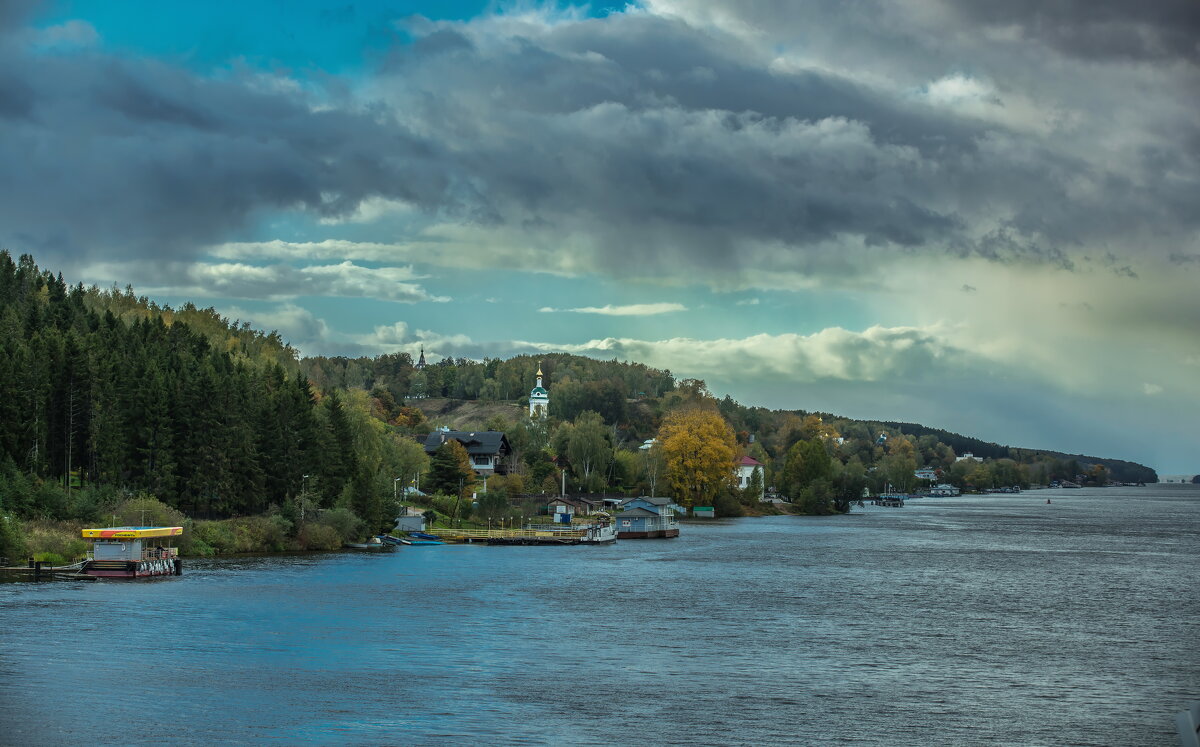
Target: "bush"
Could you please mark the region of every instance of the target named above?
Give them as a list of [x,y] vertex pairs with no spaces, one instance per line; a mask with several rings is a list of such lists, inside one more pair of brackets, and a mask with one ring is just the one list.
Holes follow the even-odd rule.
[[277,513],[272,515],[249,517],[227,520],[234,523],[234,530],[237,537],[237,552],[279,552],[293,548],[289,538],[292,526],[285,517]]
[[16,562],[26,557],[26,543],[21,524],[13,517],[6,515],[0,515],[0,557],[8,558],[10,562]]
[[347,508],[342,507],[327,510],[322,513],[316,523],[333,528],[338,534],[342,541],[350,541],[359,537],[363,531],[364,523],[354,512]]
[[196,521],[193,530],[194,546],[204,548],[208,551],[200,554],[223,554],[236,552],[237,538],[233,530],[226,521]]
[[25,536],[27,549],[37,560],[38,554],[52,554],[58,557],[73,560],[84,556],[88,548],[87,542],[83,539],[79,530],[75,525],[57,522],[41,521],[27,523]]
[[123,501],[107,512],[114,514],[119,525],[138,526],[185,526],[186,518],[182,512],[166,504],[147,494],[140,494],[134,498]]
[[743,506],[738,497],[728,490],[723,490],[714,498],[713,505],[716,515],[722,517],[739,517],[744,515],[744,511]]
[[298,542],[302,550],[334,550],[340,548],[343,542],[342,536],[335,527],[325,524],[310,523],[302,526],[298,536]]

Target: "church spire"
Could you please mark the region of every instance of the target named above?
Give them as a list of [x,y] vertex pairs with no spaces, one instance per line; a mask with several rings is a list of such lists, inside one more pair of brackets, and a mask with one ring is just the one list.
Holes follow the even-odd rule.
[[529,399],[529,413],[530,417],[536,417],[548,415],[548,409],[549,395],[547,391],[543,386],[543,374],[540,360],[536,376],[536,386],[532,389]]
[[420,356],[418,361],[415,367],[418,369],[423,369],[426,367],[426,363],[423,349],[423,345],[420,350]]

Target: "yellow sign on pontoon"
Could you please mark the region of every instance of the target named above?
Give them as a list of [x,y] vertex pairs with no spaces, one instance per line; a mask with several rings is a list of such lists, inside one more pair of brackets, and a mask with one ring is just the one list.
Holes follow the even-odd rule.
[[82,537],[94,539],[132,539],[177,536],[182,534],[182,527],[112,527],[106,528],[82,529]]

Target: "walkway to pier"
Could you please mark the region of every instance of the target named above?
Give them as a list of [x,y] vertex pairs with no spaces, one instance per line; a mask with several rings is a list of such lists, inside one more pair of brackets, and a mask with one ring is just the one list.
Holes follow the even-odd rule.
[[544,529],[462,529],[446,528],[428,529],[423,533],[439,537],[442,541],[455,543],[484,542],[491,539],[517,541],[515,540],[552,540],[556,539],[569,540],[580,540],[587,534],[585,529],[557,529],[548,527]]

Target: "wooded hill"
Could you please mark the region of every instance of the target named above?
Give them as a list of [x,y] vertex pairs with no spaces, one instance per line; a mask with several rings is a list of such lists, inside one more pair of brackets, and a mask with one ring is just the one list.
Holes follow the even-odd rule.
[[[856,474],[875,489],[915,487],[913,468],[942,468],[947,480],[975,488],[1073,478],[1154,482],[1154,470],[1129,462],[1002,446],[915,424],[851,420],[824,413],[767,410],[712,397],[701,380],[677,381],[671,372],[639,364],[555,354],[478,361],[443,359],[418,371],[407,352],[369,358],[303,357],[274,332],[266,333],[189,304],[175,310],[125,290],[67,285],[61,276],[39,269],[32,258],[0,252],[0,510],[22,517],[87,518],[106,500],[145,491],[196,517],[254,514],[304,498],[317,506],[348,508],[375,527],[395,514],[396,478],[426,471],[428,459],[412,437],[442,423],[412,405],[435,397],[523,407],[540,364],[551,396],[549,421],[533,427],[518,409],[510,421],[498,413],[474,426],[506,429],[517,451],[513,476],[488,487],[502,493],[534,492],[560,485],[563,468],[570,490],[663,491],[636,447],[657,435],[667,414],[686,407],[718,411],[735,433],[737,449],[767,465],[762,480],[788,494],[808,488],[785,468],[798,443],[819,442],[830,458],[830,470]],[[954,461],[962,450],[989,459],[983,463]],[[585,441],[597,450],[580,457]]]

